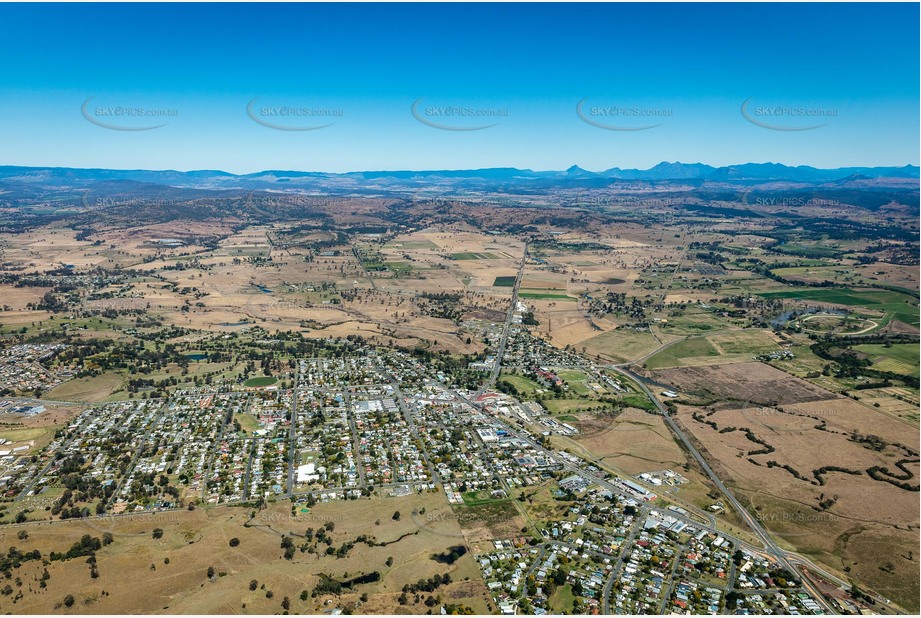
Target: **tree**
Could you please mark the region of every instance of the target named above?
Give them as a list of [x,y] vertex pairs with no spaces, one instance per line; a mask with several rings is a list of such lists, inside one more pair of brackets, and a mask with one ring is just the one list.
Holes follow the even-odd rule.
[[290,602],[289,598],[286,596],[282,599],[281,605],[283,609],[288,610],[290,607]]
[[255,591],[258,587],[258,580],[254,579],[250,581],[249,586],[249,590],[251,591]]
[[162,538],[164,531],[160,528],[154,528],[152,532],[152,538],[154,539],[158,539]]
[[74,596],[69,594],[64,598],[63,602],[65,606],[69,608],[73,606],[75,602]]
[[553,573],[551,577],[552,581],[558,586],[562,586],[566,581],[566,573],[560,569],[556,569]]
[[238,538],[235,537],[229,540],[229,546],[231,547],[235,547],[239,546],[240,542]]
[[215,570],[213,566],[210,566],[207,571],[207,576],[209,579],[213,578],[215,574]]
[[734,590],[726,594],[726,600],[727,608],[735,608],[739,599],[743,596]]
[[398,521],[400,520],[401,516],[401,515],[399,511],[395,511],[392,517],[393,520]]

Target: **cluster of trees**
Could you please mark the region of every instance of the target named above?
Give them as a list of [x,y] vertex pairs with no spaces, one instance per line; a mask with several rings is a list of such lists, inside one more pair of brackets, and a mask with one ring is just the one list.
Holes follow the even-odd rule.
[[0,555],[0,572],[8,579],[12,577],[12,571],[19,568],[23,563],[35,560],[41,560],[42,556],[38,550],[34,550],[27,552],[20,551],[15,546],[11,546],[5,555]]
[[319,576],[319,582],[314,587],[310,596],[315,597],[324,594],[340,595],[343,588],[342,583],[325,574],[320,573]]
[[920,485],[913,485],[907,482],[914,478],[914,473],[904,465],[907,463],[918,463],[918,458],[897,460],[894,465],[900,470],[900,473],[891,471],[888,467],[882,466],[874,466],[867,469],[867,474],[875,480],[889,483],[904,490],[916,492],[921,491]]
[[284,550],[284,557],[289,560],[293,559],[296,551],[311,553],[320,553],[318,548],[320,543],[325,543],[327,547],[323,553],[340,558],[346,557],[356,543],[364,543],[371,547],[377,543],[367,535],[361,535],[351,541],[344,542],[339,548],[334,547],[332,537],[329,533],[333,531],[335,526],[334,522],[326,522],[323,526],[316,529],[307,528],[304,535],[298,535],[290,533],[294,536],[301,536],[306,540],[298,547],[295,543],[293,537],[286,535],[282,535],[281,546]]
[[872,362],[869,358],[860,356],[848,346],[860,344],[880,344],[889,346],[900,343],[908,343],[917,345],[917,339],[910,336],[888,335],[870,335],[857,338],[851,337],[825,337],[810,346],[811,351],[821,358],[831,361],[836,365],[836,377],[854,377],[863,376],[877,379],[889,384],[893,381],[899,381],[910,387],[919,388],[919,378],[871,368]]
[[412,584],[403,585],[402,592],[405,593],[433,592],[442,585],[448,585],[453,581],[449,572],[442,575],[437,574],[427,579],[420,579],[416,582]]
[[609,292],[602,298],[593,298],[590,303],[590,312],[601,316],[610,314],[623,315],[641,321],[646,320],[646,311],[650,309],[657,309],[658,299],[642,299],[633,296],[628,298],[626,293]]
[[139,474],[136,478],[136,482],[132,484],[132,488],[130,500],[142,502],[148,497],[163,494],[171,496],[178,501],[180,494],[180,490],[176,487],[170,484],[168,476],[162,474],[158,477],[154,472]]
[[48,558],[52,561],[63,561],[85,556],[95,556],[95,552],[105,545],[111,544],[114,539],[111,534],[105,533],[102,540],[97,537],[93,537],[88,534],[83,535],[79,541],[74,543],[68,551],[64,553],[56,552],[51,552]]
[[421,313],[428,316],[439,318],[448,319],[457,322],[463,314],[463,307],[460,302],[463,298],[463,294],[446,292],[436,293],[424,292],[417,298],[416,303]]
[[444,605],[444,613],[448,615],[472,615],[474,612],[472,608],[466,605],[462,604],[453,604],[449,603]]
[[29,303],[32,309],[48,311],[54,313],[66,311],[68,307],[68,303],[56,294],[50,291],[44,294],[38,302],[34,303]]
[[499,391],[517,398],[520,396],[520,393],[516,387],[511,382],[501,379],[496,382],[496,387]]
[[[74,455],[64,459],[59,468],[60,482],[66,489],[52,506],[50,512],[52,516],[58,516],[62,519],[87,517],[90,513],[88,506],[78,506],[99,498],[96,510],[97,514],[103,513],[104,505],[114,492],[114,486],[103,485],[99,480],[82,475],[84,459],[81,455]],[[59,452],[58,457],[64,457]]]
[[466,546],[462,545],[450,546],[447,551],[433,554],[431,558],[437,562],[445,564],[454,564],[459,559],[467,553],[468,549]]

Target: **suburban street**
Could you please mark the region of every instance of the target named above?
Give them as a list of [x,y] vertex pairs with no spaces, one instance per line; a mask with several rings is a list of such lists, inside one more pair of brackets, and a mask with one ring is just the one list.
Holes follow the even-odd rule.
[[[617,366],[611,366],[611,368],[634,381],[653,402],[663,417],[668,427],[697,462],[713,483],[725,497],[741,518],[758,537],[771,557],[775,559],[779,564],[793,573],[801,573],[787,557],[787,553],[776,545],[772,537],[741,503],[713,470],[684,432],[678,425],[665,407],[643,382],[642,378],[625,368]],[[828,612],[834,613],[833,609],[815,587],[807,578],[803,576],[803,584],[819,601]]]

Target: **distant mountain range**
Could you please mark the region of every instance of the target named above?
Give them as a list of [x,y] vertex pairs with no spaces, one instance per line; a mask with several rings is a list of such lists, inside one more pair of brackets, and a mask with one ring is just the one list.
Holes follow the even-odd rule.
[[439,180],[447,182],[472,182],[476,184],[536,184],[544,187],[550,184],[596,186],[607,185],[614,181],[676,181],[745,184],[776,182],[813,184],[846,181],[882,179],[919,180],[919,167],[912,165],[900,167],[856,167],[821,169],[808,166],[789,166],[777,163],[749,163],[720,167],[697,163],[663,162],[647,170],[612,168],[595,173],[574,165],[565,171],[538,171],[514,168],[492,168],[468,170],[390,171],[371,171],[340,173],[271,170],[239,175],[217,170],[198,170],[185,172],[170,170],[124,170],[45,167],[0,166],[0,192],[11,185],[23,190],[25,185],[51,187],[87,188],[106,181],[130,181],[188,188],[211,189],[265,189],[274,185],[303,186],[332,184],[342,187],[353,186],[357,188],[363,184],[414,184]]
[[787,211],[819,199],[830,205],[876,211],[881,209],[915,215],[919,207],[919,170],[918,166],[821,169],[805,166],[792,167],[773,163],[750,163],[723,167],[664,162],[646,170],[613,168],[596,173],[574,165],[565,171],[537,171],[513,168],[492,168],[472,170],[380,171],[337,173],[273,170],[239,175],[217,170],[127,170],[0,166],[0,230],[15,231],[69,217],[86,225],[104,219],[140,222],[162,222],[176,220],[205,220],[229,217],[251,221],[325,219],[337,207],[324,203],[325,198],[367,198],[384,201],[401,213],[401,204],[437,204],[440,198],[485,204],[498,195],[514,205],[578,207],[593,203],[590,196],[626,196],[641,205],[646,200],[666,199],[677,207],[744,216],[762,216],[753,212],[778,203]]

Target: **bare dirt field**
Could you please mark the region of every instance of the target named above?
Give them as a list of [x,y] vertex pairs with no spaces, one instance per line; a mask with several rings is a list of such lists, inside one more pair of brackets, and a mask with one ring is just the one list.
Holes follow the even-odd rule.
[[651,373],[656,381],[672,385],[676,391],[704,400],[719,400],[732,399],[759,403],[788,404],[822,400],[829,398],[830,393],[806,381],[789,375],[780,370],[759,362],[748,362],[711,366],[688,367],[659,370]]
[[7,308],[4,313],[0,315],[3,319],[3,323],[11,323],[7,318],[10,312],[19,312],[25,310],[29,304],[34,304],[38,302],[46,292],[52,288],[32,287],[27,288],[8,285],[0,285],[0,298],[2,298],[2,304]]

